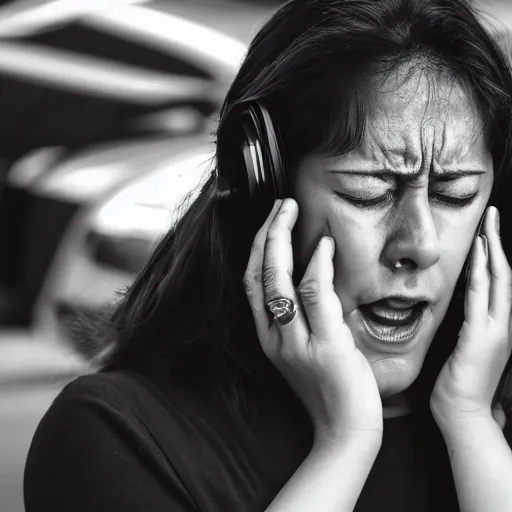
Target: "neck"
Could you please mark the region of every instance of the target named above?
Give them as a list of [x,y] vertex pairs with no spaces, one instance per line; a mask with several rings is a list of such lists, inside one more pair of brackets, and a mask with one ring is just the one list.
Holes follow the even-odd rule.
[[404,393],[400,393],[387,397],[382,397],[383,413],[383,418],[392,418],[406,415],[411,413],[414,409],[413,405],[413,401]]
[[412,409],[408,407],[403,406],[391,406],[387,407],[383,407],[383,419],[404,416],[411,413]]

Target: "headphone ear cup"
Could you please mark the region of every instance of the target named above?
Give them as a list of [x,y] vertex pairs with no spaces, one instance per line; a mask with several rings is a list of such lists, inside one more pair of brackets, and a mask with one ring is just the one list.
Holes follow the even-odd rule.
[[242,143],[242,151],[245,163],[246,176],[247,180],[248,194],[251,198],[257,194],[260,187],[261,175],[261,167],[262,163],[259,157],[259,151],[257,151],[256,146],[259,142],[256,135],[255,126],[247,119],[242,119],[242,128],[244,132],[244,139]]
[[288,177],[285,171],[278,137],[278,133],[273,123],[270,115],[268,111],[261,103],[259,106],[262,122],[262,127],[264,144],[267,154],[268,163],[267,167],[271,175],[270,178],[273,184],[276,198],[283,198],[287,196],[289,187]]
[[241,149],[245,160],[249,196],[271,195],[272,199],[286,197],[287,193],[288,181],[284,173],[284,169],[277,132],[273,125],[269,112],[259,103],[251,103],[241,115],[241,123],[244,135]]

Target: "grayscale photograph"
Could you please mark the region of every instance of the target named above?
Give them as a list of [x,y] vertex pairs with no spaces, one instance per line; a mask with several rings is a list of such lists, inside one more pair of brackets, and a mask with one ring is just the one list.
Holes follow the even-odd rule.
[[0,512],[512,512],[512,0],[0,0]]

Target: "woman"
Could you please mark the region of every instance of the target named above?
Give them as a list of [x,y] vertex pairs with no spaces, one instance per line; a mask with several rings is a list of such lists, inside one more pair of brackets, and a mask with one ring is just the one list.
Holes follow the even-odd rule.
[[[510,247],[510,232],[503,228],[500,241],[498,211],[505,220],[510,215],[506,192],[510,191],[512,76],[505,57],[464,0],[292,0],[278,11],[255,38],[225,101],[217,134],[216,168],[189,209],[164,239],[104,326],[113,346],[97,373],[76,379],[63,390],[41,422],[32,442],[25,473],[26,512],[42,510],[253,511],[435,510],[492,511],[512,510],[512,465],[509,386],[511,273],[506,254]],[[240,151],[243,130],[241,112],[249,105],[264,105],[279,133],[279,146],[290,181],[286,199],[273,202],[264,182],[259,195],[244,194],[248,171]],[[471,262],[464,281],[466,258]]]

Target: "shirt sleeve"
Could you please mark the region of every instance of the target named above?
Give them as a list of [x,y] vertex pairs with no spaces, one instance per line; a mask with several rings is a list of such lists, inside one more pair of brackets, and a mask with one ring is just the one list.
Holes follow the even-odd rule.
[[106,510],[110,512],[124,511],[139,512],[191,512],[198,511],[193,501],[172,465],[159,448],[147,427],[122,397],[87,389],[72,393],[63,392],[59,395],[41,421],[34,436],[26,462],[24,478],[24,496],[26,512],[88,512]]

